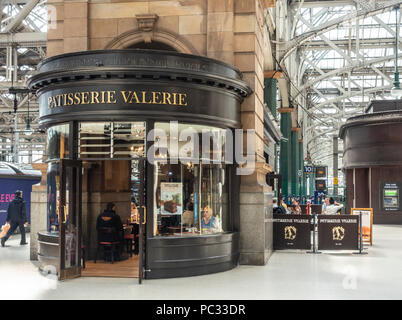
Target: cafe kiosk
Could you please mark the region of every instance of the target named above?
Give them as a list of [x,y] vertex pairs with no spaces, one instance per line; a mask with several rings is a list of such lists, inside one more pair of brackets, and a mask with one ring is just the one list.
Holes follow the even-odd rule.
[[348,208],[373,208],[373,222],[379,224],[402,224],[402,207],[400,198],[402,183],[402,100],[388,100],[380,101],[374,100],[368,106],[364,115],[352,117],[340,128],[339,137],[344,140],[343,167],[345,172],[347,192],[346,196]]
[[[130,49],[90,51],[64,54],[46,59],[39,66],[39,72],[29,80],[29,86],[39,97],[40,111],[39,124],[47,132],[47,210],[48,228],[39,234],[39,261],[42,268],[51,264],[57,268],[60,280],[80,276],[82,272],[81,259],[93,260],[97,245],[96,218],[110,200],[114,202],[124,223],[130,216],[130,202],[136,202],[140,212],[140,231],[139,278],[150,279],[199,275],[229,270],[239,263],[239,184],[234,165],[223,161],[197,164],[191,157],[193,150],[202,146],[187,141],[188,158],[185,163],[174,161],[170,143],[165,158],[156,154],[153,164],[146,160],[147,152],[157,141],[155,131],[163,131],[170,140],[170,132],[191,129],[200,137],[203,130],[224,141],[228,132],[240,127],[240,104],[251,91],[236,68],[223,62],[203,57],[168,51]],[[220,226],[212,231],[201,228],[202,214],[207,206]],[[211,139],[211,151],[202,157],[212,157],[212,147],[215,140]]]

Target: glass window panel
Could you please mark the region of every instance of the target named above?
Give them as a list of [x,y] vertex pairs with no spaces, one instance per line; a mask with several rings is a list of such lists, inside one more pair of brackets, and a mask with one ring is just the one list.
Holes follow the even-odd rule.
[[137,158],[145,156],[145,136],[146,132],[145,127],[145,122],[86,122],[79,125],[79,157],[82,159],[91,158],[104,159],[117,158],[122,159]]
[[69,157],[69,124],[65,124],[63,125],[59,125],[51,127],[47,130],[47,143],[46,152],[47,160],[55,160]]
[[155,165],[154,213],[155,217],[154,234],[160,236],[187,236],[220,233],[226,231],[230,231],[230,224],[228,204],[228,187],[226,181],[226,171],[224,165],[216,164],[202,164],[198,165],[190,164],[166,164],[158,162]]
[[59,162],[48,162],[47,179],[47,217],[48,217],[47,221],[48,227],[47,226],[48,231],[53,232],[58,231],[59,217],[59,210],[58,205],[60,200],[59,179]]
[[[177,132],[175,127],[171,128],[171,123],[166,122],[157,122],[155,125],[156,132],[164,132],[167,140],[167,157],[180,157],[180,159],[188,158],[189,161],[196,159],[190,159],[198,154],[198,160],[201,159],[213,161],[224,162],[225,158],[226,129],[223,129],[209,126],[185,124],[179,123],[177,126]],[[195,150],[197,144],[190,144],[198,137],[198,150]],[[158,153],[162,148],[157,149],[156,157],[161,156],[162,152]],[[171,136],[171,133],[178,136]]]
[[90,122],[86,123],[79,123],[79,158],[109,158],[111,150],[111,123],[107,122]]
[[113,124],[113,158],[135,158],[144,157],[145,153],[145,135],[146,135],[144,122],[117,122]]

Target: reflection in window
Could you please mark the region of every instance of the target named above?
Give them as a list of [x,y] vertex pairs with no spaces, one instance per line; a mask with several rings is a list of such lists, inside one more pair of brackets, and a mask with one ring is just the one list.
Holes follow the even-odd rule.
[[[225,162],[225,154],[226,130],[219,128],[207,126],[179,123],[157,122],[155,125],[155,140],[163,142],[157,146],[162,146],[161,148],[156,148],[156,158],[180,158],[180,160],[198,160],[210,160],[214,162]],[[160,139],[159,134],[164,131],[166,142]],[[162,147],[166,143],[167,149]]]
[[59,203],[60,199],[59,180],[59,162],[48,162],[47,179],[47,213],[48,221],[47,219],[48,228],[47,226],[48,231],[53,232],[58,231],[59,225]]
[[67,158],[69,157],[69,127],[68,123],[63,125],[59,125],[51,127],[47,130],[47,141],[46,152],[47,160],[51,160]]

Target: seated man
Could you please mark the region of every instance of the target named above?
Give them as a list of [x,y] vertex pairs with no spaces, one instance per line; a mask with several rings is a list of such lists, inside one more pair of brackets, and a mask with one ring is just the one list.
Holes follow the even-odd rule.
[[[98,232],[98,241],[108,242],[112,242],[117,241],[121,243],[120,248],[119,246],[117,261],[119,258],[120,250],[123,246],[123,227],[120,216],[116,214],[115,210],[116,208],[114,203],[110,201],[107,206],[103,213],[99,214],[96,224],[96,228]],[[115,231],[112,233],[106,233],[101,231],[102,228],[114,228]]]
[[213,216],[212,208],[209,205],[205,206],[203,212],[203,216],[201,220],[201,228],[203,232],[212,233],[217,232],[221,232],[221,229],[219,225],[219,221],[218,218]]

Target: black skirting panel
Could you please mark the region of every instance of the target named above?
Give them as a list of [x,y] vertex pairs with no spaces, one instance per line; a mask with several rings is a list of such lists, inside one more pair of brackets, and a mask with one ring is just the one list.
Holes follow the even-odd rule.
[[38,232],[38,252],[39,270],[46,270],[49,272],[55,273],[58,269],[59,265],[59,237],[58,233],[52,233],[44,231],[42,232]]
[[239,255],[239,233],[222,233],[224,234],[208,235],[193,237],[183,237],[147,238],[147,267],[146,278],[151,279],[181,277],[200,275],[225,271],[232,269],[238,265]]

